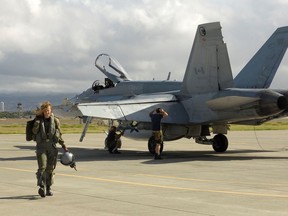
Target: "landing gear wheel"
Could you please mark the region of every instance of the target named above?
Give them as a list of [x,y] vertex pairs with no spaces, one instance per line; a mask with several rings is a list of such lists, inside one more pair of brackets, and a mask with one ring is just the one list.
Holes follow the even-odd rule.
[[[155,153],[156,142],[154,138],[154,136],[151,136],[148,141],[148,149],[150,153],[154,155]],[[161,154],[163,150],[163,144],[161,144],[160,151]]]
[[214,136],[213,141],[213,145],[212,145],[215,152],[225,152],[227,150],[228,146],[228,140],[225,135],[221,134],[218,134]]

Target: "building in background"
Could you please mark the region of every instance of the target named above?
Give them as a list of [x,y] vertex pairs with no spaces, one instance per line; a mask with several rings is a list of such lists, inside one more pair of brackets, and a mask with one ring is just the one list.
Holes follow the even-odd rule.
[[0,112],[4,112],[5,110],[4,102],[2,100],[0,103]]

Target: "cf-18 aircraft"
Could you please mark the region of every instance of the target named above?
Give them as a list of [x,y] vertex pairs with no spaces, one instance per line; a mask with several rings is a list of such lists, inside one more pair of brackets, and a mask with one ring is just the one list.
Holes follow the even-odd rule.
[[[220,22],[200,24],[197,29],[184,77],[182,82],[166,80],[162,81],[133,81],[118,62],[107,54],[101,54],[96,58],[95,65],[106,76],[105,85],[101,85],[98,81],[94,82],[92,87],[78,96],[76,103],[83,116],[88,116],[80,141],[84,137],[90,120],[94,117],[118,121],[120,129],[125,130],[125,136],[132,138],[144,138],[148,140],[148,150],[154,154],[154,141],[150,138],[151,132],[149,113],[159,107],[163,108],[169,113],[168,117],[162,120],[162,126],[164,141],[176,140],[182,138],[193,138],[197,143],[211,145],[216,152],[225,152],[228,147],[228,140],[226,136],[229,124],[243,124],[258,125],[275,118],[286,116],[288,112],[288,90],[276,90],[268,89],[273,79],[288,46],[288,27],[278,28],[255,55],[233,80],[227,48],[223,39]],[[103,64],[102,58],[106,58],[106,65]],[[215,134],[213,138],[208,138],[211,134]]]

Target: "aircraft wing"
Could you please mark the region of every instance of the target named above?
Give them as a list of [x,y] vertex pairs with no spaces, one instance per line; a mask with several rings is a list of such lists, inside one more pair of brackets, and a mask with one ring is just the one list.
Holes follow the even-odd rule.
[[138,95],[134,97],[127,100],[110,101],[106,102],[82,103],[78,104],[78,107],[84,116],[89,116],[106,119],[113,119],[131,121],[148,122],[152,121],[150,120],[149,113],[159,107],[163,108],[165,110],[169,113],[169,116],[162,121],[166,123],[180,124],[184,124],[188,122],[188,116],[183,106],[179,103],[177,98],[172,94],[150,94],[148,95]]

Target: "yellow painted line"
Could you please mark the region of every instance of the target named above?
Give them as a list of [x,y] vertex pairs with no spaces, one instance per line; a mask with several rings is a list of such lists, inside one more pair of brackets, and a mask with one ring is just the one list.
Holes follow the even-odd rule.
[[[119,183],[121,184],[137,186],[148,187],[161,188],[166,189],[170,189],[186,191],[202,192],[213,193],[217,193],[234,195],[251,196],[265,197],[284,198],[288,198],[288,194],[286,195],[271,194],[257,193],[245,192],[231,191],[215,190],[203,189],[189,188],[172,186],[164,185],[149,184],[143,183],[131,182],[118,180],[101,178],[86,176],[85,176],[66,174],[57,173],[58,176],[63,176],[76,178],[81,179],[93,180],[105,182]],[[0,167],[2,169],[8,170],[15,171],[27,172],[34,173],[35,171],[23,169]]]
[[261,183],[257,182],[255,183],[251,182],[235,181],[216,180],[206,179],[201,179],[187,178],[171,176],[156,175],[148,174],[138,174],[136,175],[143,176],[156,178],[171,179],[186,181],[190,181],[205,182],[213,182],[224,183],[237,184],[254,185],[272,186],[287,186],[288,182],[286,183],[279,184],[267,183]]

